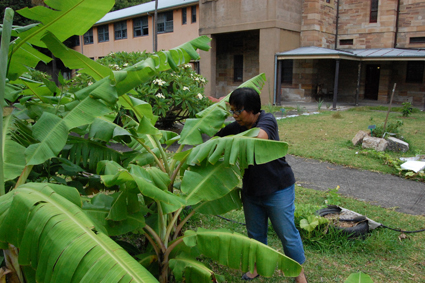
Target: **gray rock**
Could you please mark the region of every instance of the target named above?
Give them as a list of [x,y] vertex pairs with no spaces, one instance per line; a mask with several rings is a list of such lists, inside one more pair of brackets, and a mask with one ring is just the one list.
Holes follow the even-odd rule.
[[409,144],[399,139],[393,137],[389,137],[388,140],[388,145],[387,149],[396,152],[407,152],[409,149]]
[[366,136],[363,140],[362,145],[363,148],[371,148],[376,150],[377,151],[383,151],[387,148],[388,142],[387,140],[380,138]]
[[355,136],[352,140],[353,145],[356,146],[361,143],[362,143],[363,140],[366,135],[367,137],[369,133],[364,131],[362,131],[360,130]]

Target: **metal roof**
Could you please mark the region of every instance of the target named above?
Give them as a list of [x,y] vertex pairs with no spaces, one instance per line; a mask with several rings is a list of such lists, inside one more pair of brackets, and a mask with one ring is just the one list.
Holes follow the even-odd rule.
[[337,50],[319,47],[311,46],[309,47],[302,47],[284,52],[277,53],[276,55],[278,60],[287,59],[341,59],[361,61],[383,61],[412,60],[425,60],[425,49],[409,49],[391,48],[369,49],[345,49]]
[[[155,11],[155,1],[149,2],[134,6],[115,11],[107,13],[104,17],[99,20],[95,25],[97,25],[124,19],[153,12]],[[182,6],[185,6],[198,3],[200,0],[158,0],[158,11],[165,10]]]

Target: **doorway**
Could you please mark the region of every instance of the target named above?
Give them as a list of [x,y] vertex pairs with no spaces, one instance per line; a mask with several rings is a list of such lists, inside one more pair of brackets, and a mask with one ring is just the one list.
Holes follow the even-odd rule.
[[380,73],[380,65],[375,64],[371,64],[366,66],[365,92],[364,99],[377,100],[378,98],[379,87]]

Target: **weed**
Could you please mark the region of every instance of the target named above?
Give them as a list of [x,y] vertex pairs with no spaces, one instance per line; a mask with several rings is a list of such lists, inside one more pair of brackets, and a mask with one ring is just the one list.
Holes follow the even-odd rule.
[[332,115],[332,118],[339,119],[343,118],[342,117],[341,113],[338,111],[336,113],[335,111]]
[[402,109],[402,113],[403,117],[407,117],[411,114],[413,109],[412,108],[412,104],[408,101],[405,102],[401,104],[403,105]]
[[320,97],[318,103],[318,111],[320,111],[323,103],[323,101]]
[[300,115],[304,113],[304,109],[298,104],[297,105],[297,111],[298,115]]
[[341,203],[341,197],[338,193],[340,186],[335,187],[337,188],[331,189],[329,188],[327,192],[325,193],[327,193],[325,201],[326,206],[327,205],[338,205],[338,207]]

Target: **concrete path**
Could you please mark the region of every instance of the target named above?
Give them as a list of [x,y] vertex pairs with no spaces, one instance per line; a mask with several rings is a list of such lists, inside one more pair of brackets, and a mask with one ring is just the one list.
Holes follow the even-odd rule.
[[344,195],[369,202],[387,208],[396,208],[396,211],[417,215],[425,215],[425,183],[418,182],[405,179],[392,175],[354,169],[336,165],[326,162],[287,155],[286,158],[294,172],[296,180],[302,187],[323,191],[340,186],[339,192]]

